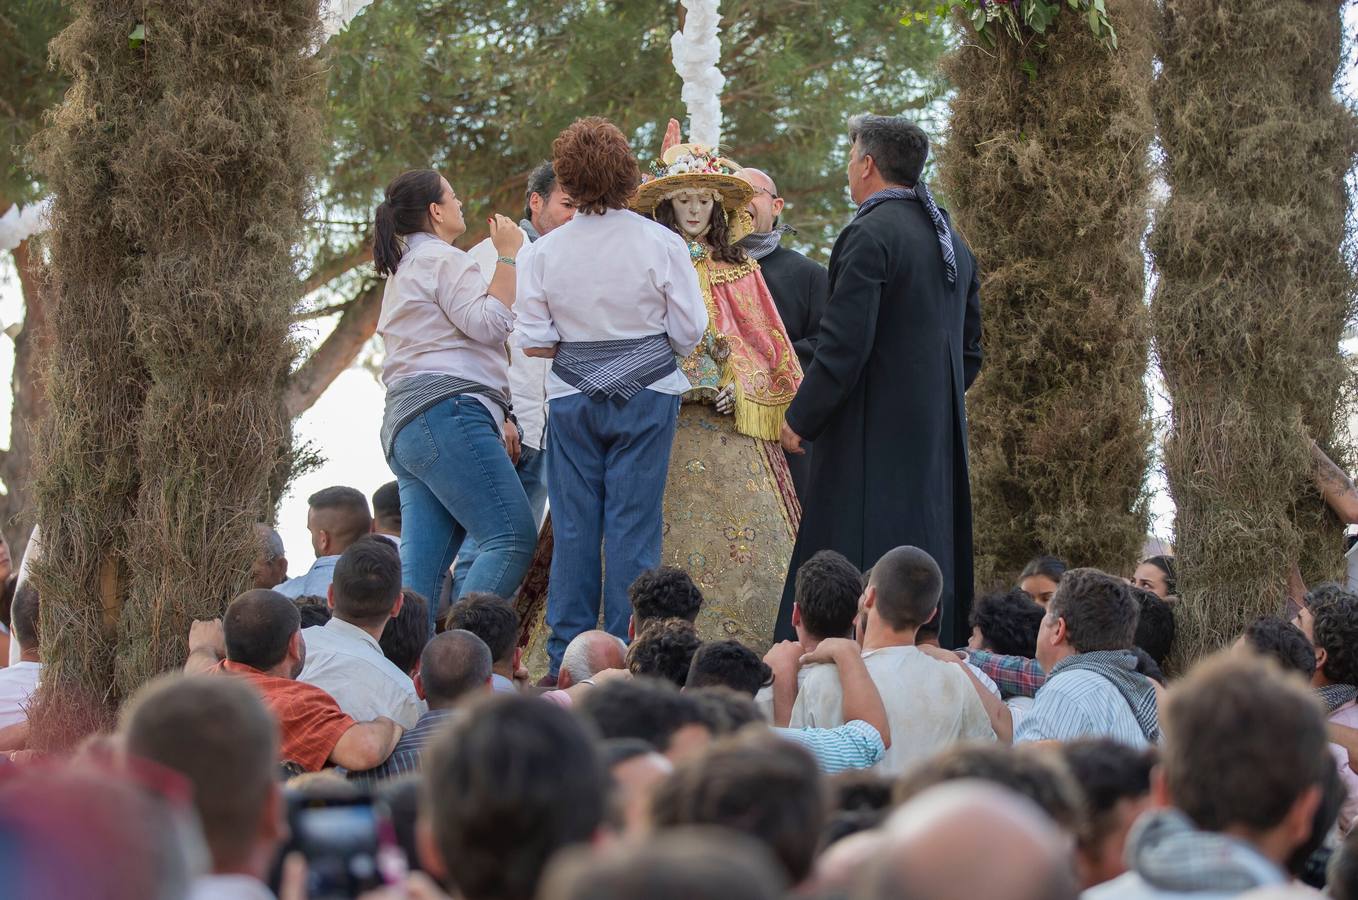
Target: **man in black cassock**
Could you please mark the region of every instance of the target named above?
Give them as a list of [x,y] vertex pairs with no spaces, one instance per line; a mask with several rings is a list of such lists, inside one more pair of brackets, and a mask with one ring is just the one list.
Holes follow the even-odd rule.
[[829,267],[830,298],[820,323],[814,358],[786,417],[782,437],[783,448],[794,455],[804,440],[815,441],[810,483],[776,628],[776,639],[795,638],[790,621],[796,571],[805,560],[821,549],[835,549],[865,571],[894,546],[915,545],[933,555],[944,575],[941,643],[954,648],[966,642],[973,589],[971,508],[967,463],[967,425],[964,394],[981,367],[979,284],[974,258],[920,180],[929,145],[923,130],[901,117],[864,116],[851,119],[848,182],[859,212],[836,240]]
[[[758,169],[746,168],[735,173],[755,188],[755,194],[748,207],[755,231],[739,242],[747,253],[757,261],[804,372],[809,368],[814,352],[817,332],[828,294],[828,274],[825,267],[794,250],[780,246],[781,236],[792,229],[778,222],[784,203],[771,176]],[[800,501],[805,502],[811,462],[811,446],[807,443],[802,446],[808,452],[786,455],[795,491]]]

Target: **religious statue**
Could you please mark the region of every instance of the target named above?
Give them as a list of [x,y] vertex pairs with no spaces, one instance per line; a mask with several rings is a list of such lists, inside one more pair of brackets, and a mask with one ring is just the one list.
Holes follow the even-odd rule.
[[800,364],[757,263],[735,243],[752,228],[746,208],[754,189],[734,173],[739,167],[699,144],[669,146],[631,203],[633,209],[676,231],[687,241],[709,315],[708,331],[696,350],[678,363],[693,387],[683,398],[664,500],[663,564],[685,568],[706,597],[697,625],[703,639],[735,638],[760,651],[769,645],[777,605],[799,523],[800,509],[778,439],[783,417],[802,379]]

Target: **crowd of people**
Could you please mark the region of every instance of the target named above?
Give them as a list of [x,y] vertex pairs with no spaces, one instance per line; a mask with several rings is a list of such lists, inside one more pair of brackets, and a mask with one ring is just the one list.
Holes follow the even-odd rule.
[[[553,158],[528,176],[523,220],[490,219],[490,237],[467,253],[452,246],[466,227],[453,185],[433,170],[398,176],[375,217],[375,266],[389,279],[379,329],[385,343],[383,448],[396,479],[372,494],[334,485],[307,500],[314,564],[296,574],[277,531],[258,524],[258,554],[222,617],[189,628],[183,670],[146,684],[123,706],[117,728],[58,760],[28,750],[30,700],[42,676],[41,596],[31,582],[7,581],[0,614],[12,638],[0,700],[0,895],[24,898],[457,898],[485,900],[779,897],[1035,900],[1318,896],[1358,900],[1358,595],[1329,583],[1295,596],[1295,618],[1260,618],[1217,655],[1191,664],[1174,655],[1177,589],[1174,557],[1154,554],[1113,574],[1040,555],[1008,586],[973,600],[963,395],[980,367],[976,263],[920,180],[928,139],[904,119],[855,119],[847,180],[859,210],[826,270],[781,245],[783,202],[771,177],[667,134],[665,152],[645,184],[622,134],[604,119],[579,120],[555,141]],[[529,660],[534,637],[545,634],[543,659]]]
[[[1358,897],[1358,835],[1350,837],[1358,795],[1358,596],[1331,584],[1313,588],[1295,621],[1260,618],[1229,648],[1170,681],[1162,674],[1175,640],[1172,580],[1120,577],[1047,558],[1034,562],[1054,587],[1044,606],[1019,586],[984,596],[974,607],[966,649],[941,649],[936,626],[943,579],[935,560],[917,547],[894,548],[863,573],[833,550],[815,554],[797,573],[792,619],[797,635],[761,656],[737,640],[702,639],[693,627],[707,599],[682,569],[649,569],[630,585],[629,641],[592,629],[570,641],[556,687],[533,686],[521,664],[521,619],[512,601],[484,591],[462,595],[442,611],[402,585],[398,522],[368,516],[345,487],[313,496],[312,542],[338,552],[288,581],[276,533],[262,527],[251,589],[234,598],[221,620],[193,623],[184,670],[144,686],[124,708],[116,734],[95,738],[67,762],[16,758],[0,772],[0,873],[17,897],[461,897],[470,900],[677,897],[984,897],[1026,900],[1305,896]],[[22,583],[8,615],[22,655],[0,674],[0,723],[21,723],[42,662],[38,591]],[[283,589],[301,583],[319,593],[289,597]]]

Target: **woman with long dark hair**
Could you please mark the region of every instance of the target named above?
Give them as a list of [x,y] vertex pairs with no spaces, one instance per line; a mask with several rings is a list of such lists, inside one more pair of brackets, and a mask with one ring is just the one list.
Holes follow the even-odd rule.
[[375,214],[373,255],[378,274],[388,277],[378,327],[385,349],[382,377],[388,393],[382,427],[383,451],[398,481],[403,524],[401,549],[403,584],[428,598],[439,598],[443,580],[466,535],[474,537],[481,551],[468,573],[463,591],[512,596],[530,562],[536,536],[534,519],[514,467],[519,452],[518,431],[511,414],[505,343],[514,325],[515,261],[524,236],[506,216],[490,219],[491,239],[499,256],[488,285],[469,255],[451,245],[465,230],[461,204],[448,181],[434,170],[415,170],[394,178]]

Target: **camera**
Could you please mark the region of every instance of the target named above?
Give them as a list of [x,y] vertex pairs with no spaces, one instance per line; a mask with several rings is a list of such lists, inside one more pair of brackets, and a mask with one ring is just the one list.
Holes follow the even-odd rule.
[[395,827],[385,801],[366,793],[326,795],[309,792],[288,791],[286,795],[290,838],[282,850],[279,861],[293,851],[303,855],[307,865],[307,897],[316,900],[352,898],[381,886],[400,882],[407,872],[406,857],[397,840]]

